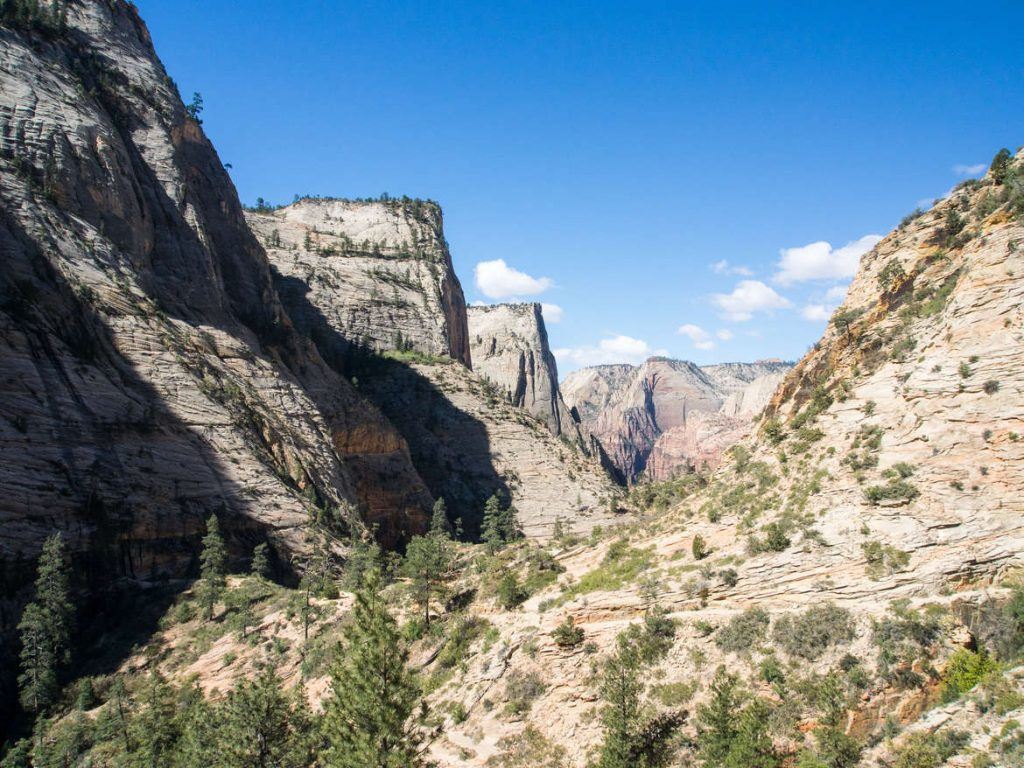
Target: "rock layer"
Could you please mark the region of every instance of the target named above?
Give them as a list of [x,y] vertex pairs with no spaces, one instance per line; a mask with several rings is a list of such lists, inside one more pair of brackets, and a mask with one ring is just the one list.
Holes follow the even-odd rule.
[[571,373],[561,384],[567,404],[579,414],[583,427],[596,438],[627,482],[633,483],[644,477],[655,480],[667,479],[675,473],[703,467],[712,468],[720,462],[724,450],[747,434],[754,416],[764,407],[789,365],[778,361],[721,364],[702,368],[688,362],[653,357],[640,366],[615,365],[591,367]]
[[522,408],[547,424],[553,435],[567,434],[578,440],[579,432],[577,422],[563,401],[559,388],[556,360],[550,349],[540,303],[477,306],[468,307],[470,339],[474,370],[502,389],[512,406]]
[[[219,513],[235,554],[247,554],[254,542],[269,536],[283,561],[303,547],[306,523],[317,510],[329,510],[341,528],[376,522],[384,539],[393,543],[423,526],[431,498],[413,469],[404,441],[377,410],[325,365],[315,349],[296,334],[275,293],[268,261],[246,225],[232,182],[197,121],[188,115],[133,6],[123,2],[68,2],[67,29],[49,34],[0,29],[0,247],[3,253],[0,306],[0,553],[4,558],[33,557],[46,536],[59,531],[83,566],[77,572],[88,580],[190,573],[206,516]],[[24,567],[14,581],[23,581],[31,572]]]
[[246,214],[251,227],[264,244],[277,272],[276,283],[299,327],[316,327],[316,314],[323,311],[335,335],[332,339],[317,339],[318,345],[343,355],[352,345],[374,351],[397,350],[452,357],[470,368],[471,360],[464,296],[445,241],[440,206],[430,201],[395,199],[371,201],[308,198],[276,210],[250,211]]

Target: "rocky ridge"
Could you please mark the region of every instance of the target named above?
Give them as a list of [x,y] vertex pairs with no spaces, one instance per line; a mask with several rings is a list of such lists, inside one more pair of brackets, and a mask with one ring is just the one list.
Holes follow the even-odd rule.
[[567,404],[579,414],[583,426],[601,445],[626,482],[634,483],[641,479],[665,480],[680,472],[716,467],[726,449],[748,433],[754,418],[765,405],[790,365],[777,360],[752,363],[733,363],[702,367],[689,362],[653,357],[640,366],[616,365],[586,368],[569,374],[561,384]]
[[474,306],[468,307],[470,341],[475,371],[501,388],[512,405],[522,408],[547,424],[553,435],[567,434],[580,441],[578,421],[567,408],[560,393],[556,361],[549,346],[541,305],[537,303]]
[[374,522],[386,541],[396,542],[423,526],[431,498],[414,470],[402,437],[295,332],[275,293],[267,259],[246,225],[233,185],[198,122],[189,115],[152,48],[148,32],[133,7],[125,3],[68,2],[65,31],[53,36],[0,29],[0,145],[3,257],[0,347],[3,373],[0,400],[0,551],[7,560],[35,555],[44,537],[59,530],[84,563],[80,573],[89,579],[189,574],[205,517],[218,512],[230,537],[246,535],[236,551],[248,551],[253,541],[269,535],[284,563],[302,544],[310,515],[329,513],[342,531]]
[[408,200],[360,201],[305,199],[280,209],[247,212],[247,219],[267,249],[281,301],[299,329],[333,367],[376,404],[407,441],[415,467],[435,497],[444,497],[451,513],[462,519],[467,535],[476,535],[485,499],[496,493],[515,505],[527,535],[549,537],[555,518],[580,531],[618,519],[606,503],[615,490],[558,394],[556,372],[539,309],[528,305],[468,313],[443,235],[441,211],[435,204]]

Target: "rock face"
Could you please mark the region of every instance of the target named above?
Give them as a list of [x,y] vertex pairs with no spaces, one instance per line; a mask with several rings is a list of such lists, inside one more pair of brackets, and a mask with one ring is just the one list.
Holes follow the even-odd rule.
[[[435,204],[412,201],[363,202],[309,199],[275,211],[247,212],[249,222],[267,247],[280,297],[299,330],[313,341],[334,369],[377,405],[408,443],[416,469],[435,497],[444,497],[451,513],[462,518],[467,535],[475,535],[486,498],[496,493],[515,504],[526,534],[547,537],[556,518],[581,531],[614,520],[603,500],[615,491],[558,394],[556,369],[537,306],[527,305],[496,309],[478,329],[469,334],[467,312],[442,234],[441,212]],[[518,396],[498,394],[513,376]],[[486,333],[492,344],[468,343]],[[471,364],[489,378],[470,371]],[[554,439],[564,433],[569,443]]]
[[[403,439],[373,406],[324,363],[316,349],[296,333],[275,292],[266,256],[247,226],[231,181],[197,121],[190,117],[152,48],[148,32],[130,3],[68,2],[67,29],[46,33],[0,28],[0,488],[0,555],[9,563],[36,555],[45,536],[60,532],[80,563],[75,572],[87,581],[192,573],[205,517],[220,514],[234,553],[247,554],[255,542],[269,537],[283,562],[303,545],[308,520],[328,509],[341,529],[376,524],[384,541],[395,542],[424,526],[431,497],[413,468]],[[32,573],[23,566],[4,581],[14,592]]]
[[333,339],[317,339],[318,345],[332,354],[344,354],[353,344],[372,351],[398,350],[450,357],[471,367],[465,300],[443,234],[441,208],[434,202],[407,199],[364,202],[330,199],[305,199],[273,211],[249,211],[246,215],[253,230],[262,241],[277,272],[276,284],[300,328],[317,327],[315,315],[321,310],[336,333]]
[[468,307],[470,341],[474,370],[503,390],[512,405],[524,409],[547,424],[553,435],[567,434],[579,439],[578,423],[564,403],[559,388],[556,362],[549,346],[540,303],[525,303]]
[[720,463],[723,451],[747,434],[755,415],[760,412],[791,365],[778,361],[721,364],[702,368],[688,362],[653,357],[640,366],[619,365],[597,366],[570,373],[561,385],[567,404],[579,414],[583,427],[596,438],[626,481],[632,483],[643,477],[660,481],[692,468],[713,467]]

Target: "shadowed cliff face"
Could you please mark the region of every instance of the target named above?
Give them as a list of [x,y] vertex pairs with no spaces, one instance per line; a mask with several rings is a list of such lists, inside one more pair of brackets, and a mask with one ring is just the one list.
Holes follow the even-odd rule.
[[303,547],[305,524],[317,509],[330,509],[339,529],[363,526],[362,516],[387,519],[395,535],[421,527],[431,498],[413,469],[403,440],[374,408],[324,364],[314,347],[295,333],[275,294],[266,257],[248,229],[232,184],[199,125],[189,117],[152,49],[147,32],[131,6],[121,2],[70,2],[67,30],[50,37],[0,28],[0,198],[4,209],[2,285],[0,301],[0,555],[32,559],[46,534],[62,531],[72,549],[92,559],[100,539],[120,554],[101,557],[104,575],[189,574],[202,519],[215,511],[226,514],[228,531],[259,529],[279,548],[283,560]]

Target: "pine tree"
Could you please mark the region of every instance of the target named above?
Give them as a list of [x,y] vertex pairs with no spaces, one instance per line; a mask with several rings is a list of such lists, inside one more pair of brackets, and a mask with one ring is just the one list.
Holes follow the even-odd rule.
[[447,591],[447,579],[452,566],[447,540],[438,536],[412,537],[407,547],[404,570],[411,580],[412,594],[414,600],[424,613],[424,622],[429,628],[430,620],[430,604],[433,597],[442,597]]
[[128,765],[132,768],[162,768],[170,763],[173,751],[179,736],[175,691],[159,673],[153,671],[142,694],[140,709],[129,723],[129,732],[131,736],[132,751],[128,754]]
[[500,498],[495,493],[485,503],[481,527],[481,539],[491,553],[496,552],[504,542],[502,516],[503,511]]
[[443,497],[439,497],[434,505],[430,530],[431,535],[451,539],[453,534],[453,529],[448,516],[446,504]]
[[732,742],[724,764],[728,768],[778,768],[781,762],[775,751],[768,729],[769,707],[762,699],[758,698],[749,703],[742,712],[739,719],[735,737]]
[[414,714],[420,708],[421,696],[416,679],[407,667],[408,651],[402,641],[396,622],[386,609],[379,572],[370,572],[365,578],[363,588],[357,593],[352,622],[345,630],[345,647],[332,669],[332,693],[326,704],[323,724],[329,746],[324,756],[327,768],[418,768],[424,765],[419,748],[421,739]]
[[73,617],[73,607],[70,601],[68,565],[65,561],[63,542],[58,533],[46,539],[39,560],[35,585],[35,600],[26,606],[18,627],[22,642],[21,659],[21,671],[18,680],[23,708],[37,714],[50,707],[59,691],[59,670],[70,661],[71,636]]
[[252,575],[260,579],[269,579],[271,574],[269,560],[269,551],[268,546],[265,542],[258,545],[254,548],[251,569]]
[[994,182],[998,185],[1003,184],[1007,177],[1012,157],[1011,151],[1003,147],[995,156],[990,166],[990,172]]
[[194,683],[184,690],[179,705],[178,725],[179,735],[174,754],[173,768],[209,768],[216,765],[220,766],[223,755],[218,739],[221,732],[221,711],[208,702],[198,684]]
[[819,727],[815,733],[818,757],[829,768],[848,768],[859,762],[860,748],[857,742],[845,732],[844,726],[847,713],[846,700],[841,680],[833,672],[824,678],[818,692],[818,702],[823,714],[819,722]]
[[635,768],[637,760],[634,750],[636,735],[640,721],[640,699],[644,686],[640,679],[640,658],[631,645],[620,641],[617,651],[610,659],[603,675],[600,694],[606,703],[601,716],[605,734],[597,764],[598,768]]
[[202,540],[201,566],[200,603],[211,621],[214,616],[214,608],[226,589],[226,547],[220,532],[219,523],[216,515],[211,515],[207,521],[207,534]]
[[737,715],[739,707],[738,680],[736,676],[727,672],[724,666],[719,666],[711,685],[711,696],[707,703],[699,706],[697,710],[698,719],[697,740],[700,757],[705,768],[724,768],[732,743],[737,734]]
[[222,708],[222,719],[218,730],[221,765],[225,768],[302,768],[303,764],[298,762],[294,744],[296,735],[291,724],[291,710],[288,699],[282,690],[281,680],[271,666],[265,666],[253,680],[241,680],[229,694]]
[[57,659],[47,617],[39,603],[29,603],[24,610],[18,627],[22,646],[20,655],[21,671],[18,677],[21,704],[26,711],[36,714],[43,712],[54,702],[59,689],[57,678]]

